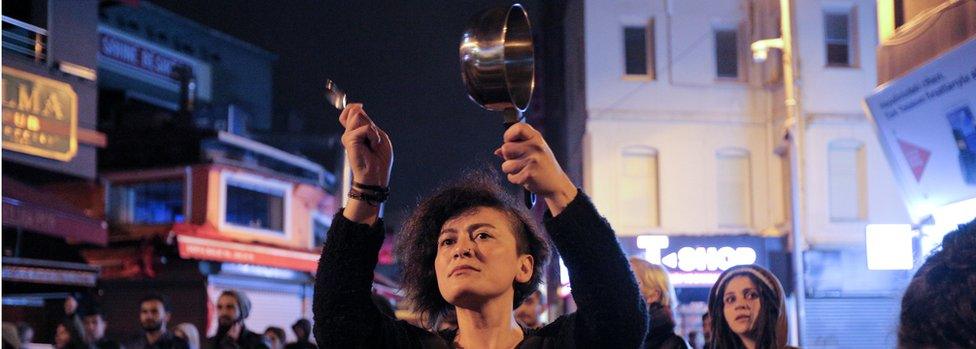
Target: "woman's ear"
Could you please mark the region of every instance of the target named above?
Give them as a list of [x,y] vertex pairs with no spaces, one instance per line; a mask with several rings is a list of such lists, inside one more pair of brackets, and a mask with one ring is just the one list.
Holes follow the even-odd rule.
[[525,283],[529,282],[532,278],[534,270],[534,257],[530,254],[527,254],[519,256],[519,269],[517,274],[514,280],[519,283]]

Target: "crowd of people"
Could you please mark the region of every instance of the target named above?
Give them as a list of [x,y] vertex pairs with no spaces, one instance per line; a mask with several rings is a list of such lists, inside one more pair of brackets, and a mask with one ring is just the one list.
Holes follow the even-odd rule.
[[[218,325],[216,335],[203,339],[197,327],[190,323],[181,323],[171,327],[172,306],[168,297],[158,293],[148,294],[139,301],[138,316],[141,332],[126,338],[109,338],[105,335],[108,325],[105,312],[91,300],[80,304],[74,296],[67,296],[64,305],[64,315],[55,328],[53,347],[57,349],[317,349],[317,345],[310,341],[312,323],[307,319],[299,319],[290,327],[298,341],[286,343],[286,333],[281,327],[270,326],[261,333],[256,333],[247,328],[244,321],[250,314],[251,302],[245,293],[237,290],[226,290],[219,295],[216,306]],[[30,348],[33,340],[33,329],[25,323],[12,324],[4,323],[3,344],[4,349]]]
[[[575,186],[561,169],[540,133],[527,124],[514,124],[504,133],[502,146],[495,151],[507,180],[538,195],[546,203],[542,229],[523,204],[500,187],[496,178],[481,172],[470,174],[422,199],[402,227],[395,248],[403,268],[402,290],[419,321],[398,319],[389,304],[371,292],[371,281],[385,233],[382,217],[382,203],[388,196],[393,154],[389,136],[373,122],[359,104],[351,104],[339,117],[346,130],[342,138],[352,170],[351,200],[335,217],[322,250],[313,299],[314,324],[302,318],[291,327],[299,342],[284,344],[285,330],[273,326],[255,334],[243,324],[251,312],[251,303],[243,292],[227,289],[217,299],[218,329],[213,337],[202,339],[192,323],[168,327],[171,306],[166,296],[148,295],[140,301],[139,317],[143,332],[125,343],[104,338],[106,319],[97,307],[81,307],[71,298],[65,304],[66,317],[57,328],[54,346],[59,349],[252,349],[305,349],[317,347],[308,340],[312,331],[320,347],[333,348],[743,348],[751,349],[788,348],[788,323],[784,289],[775,275],[759,265],[738,265],[723,271],[708,293],[707,313],[702,316],[701,342],[697,332],[686,340],[675,333],[677,297],[665,268],[638,258],[626,258],[613,231],[583,191]],[[917,271],[903,297],[898,336],[899,348],[976,348],[976,220],[946,235],[941,245]],[[568,270],[577,311],[543,323],[540,319],[546,299],[539,290],[542,272],[553,249],[557,249]],[[31,338],[26,328],[4,325],[4,345],[19,349],[7,335]]]

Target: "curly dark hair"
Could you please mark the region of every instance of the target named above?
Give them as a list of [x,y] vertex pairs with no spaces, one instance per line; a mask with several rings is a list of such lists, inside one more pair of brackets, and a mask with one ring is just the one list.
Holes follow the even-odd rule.
[[944,237],[940,249],[931,255],[917,271],[905,292],[902,301],[898,338],[899,348],[917,348],[926,347],[949,348],[976,348],[976,295],[973,290],[976,289],[976,219],[962,226]]
[[[777,328],[780,312],[786,309],[780,309],[781,302],[775,290],[750,272],[737,272],[740,268],[726,270],[718,280],[725,280],[719,285],[714,286],[719,288],[711,293],[708,306],[708,312],[711,316],[712,337],[711,342],[711,348],[746,348],[738,335],[732,331],[724,314],[724,296],[726,288],[733,278],[743,276],[749,278],[752,283],[757,286],[761,307],[755,323],[756,327],[753,331],[756,341],[756,349],[776,348],[783,338],[778,338]],[[725,277],[725,274],[736,274],[733,276]]]
[[516,239],[517,253],[532,255],[534,262],[532,278],[526,283],[513,282],[514,294],[513,309],[519,306],[525,298],[538,288],[544,268],[548,260],[550,252],[549,242],[524,206],[498,184],[499,178],[492,173],[482,170],[467,173],[458,180],[441,187],[419,203],[417,207],[404,223],[398,236],[395,250],[403,270],[403,281],[401,286],[429,328],[435,328],[438,319],[454,307],[443,298],[439,290],[434,265],[437,252],[437,241],[444,222],[478,208],[486,207],[500,210],[509,216]]

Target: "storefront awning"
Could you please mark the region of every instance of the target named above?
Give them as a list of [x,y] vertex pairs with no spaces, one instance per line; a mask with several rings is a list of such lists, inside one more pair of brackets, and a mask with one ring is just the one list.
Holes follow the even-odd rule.
[[65,238],[71,241],[83,242],[103,246],[107,245],[107,224],[103,221],[87,217],[78,209],[60,199],[12,179],[3,176],[2,183],[3,190],[2,197],[2,225],[7,226],[13,226],[42,234]]
[[320,254],[311,252],[257,244],[252,244],[237,242],[210,237],[198,236],[194,233],[196,226],[188,224],[175,224],[172,230],[176,237],[180,258],[217,261],[258,265],[283,268],[315,273],[318,265]]

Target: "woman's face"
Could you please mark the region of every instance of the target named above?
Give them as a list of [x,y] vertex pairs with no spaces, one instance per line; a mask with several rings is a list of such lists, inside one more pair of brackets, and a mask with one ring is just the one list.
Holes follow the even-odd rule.
[[55,348],[64,348],[68,345],[71,340],[71,334],[64,325],[58,325],[56,329],[55,340]]
[[747,335],[755,329],[757,319],[761,308],[760,295],[758,287],[752,281],[749,277],[743,276],[738,276],[731,279],[726,286],[723,298],[725,320],[732,331],[740,336]]
[[531,279],[533,268],[533,260],[531,255],[518,255],[516,238],[508,215],[502,211],[494,208],[478,207],[446,221],[443,225],[437,243],[437,252],[434,263],[439,291],[448,303],[461,307],[474,306],[487,300],[506,295],[510,300],[514,291],[512,285],[514,280],[523,283]]

